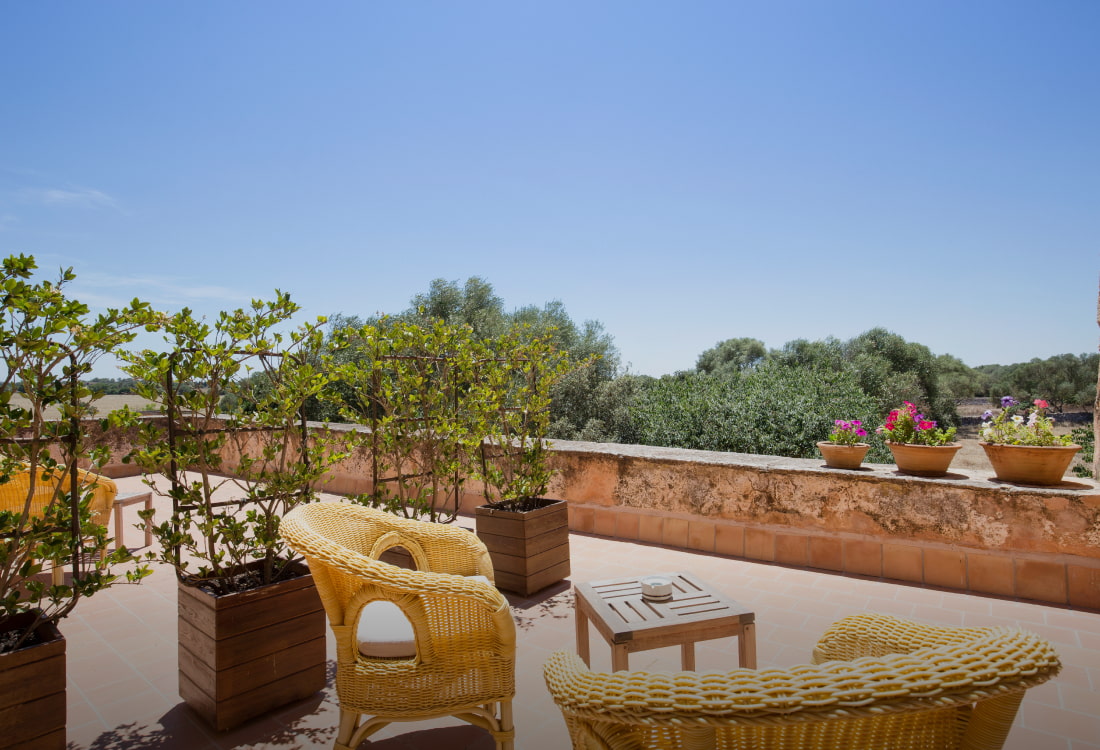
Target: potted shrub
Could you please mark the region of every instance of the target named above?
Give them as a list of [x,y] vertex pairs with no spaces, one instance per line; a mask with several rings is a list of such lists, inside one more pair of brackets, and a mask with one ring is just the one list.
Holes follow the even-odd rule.
[[831,468],[848,469],[858,469],[871,446],[867,443],[861,442],[861,438],[866,437],[868,432],[862,425],[861,420],[835,420],[834,427],[827,441],[818,441],[817,446],[825,460],[827,466]]
[[139,444],[130,456],[149,474],[160,473],[170,481],[167,492],[150,479],[150,487],[172,498],[172,516],[155,524],[152,513],[142,512],[163,547],[148,557],[174,567],[178,575],[179,639],[179,691],[183,700],[220,731],[321,690],[325,683],[325,616],[307,567],[284,544],[277,533],[280,519],[289,509],[315,498],[315,487],[341,453],[331,449],[327,433],[308,432],[300,407],[324,388],[326,380],[308,356],[321,340],[318,323],[297,328],[286,341],[278,331],[299,308],[281,293],[274,302],[253,302],[251,310],[222,313],[212,327],[183,310],[165,324],[166,338],[173,346],[169,354],[149,351],[128,354],[126,371],[139,382],[140,393],[163,407],[160,419],[141,419]]
[[[19,256],[5,258],[2,270],[3,316],[0,320],[0,357],[6,365],[0,380],[0,516],[0,681],[8,688],[0,692],[0,747],[64,748],[66,707],[65,642],[57,623],[73,611],[79,601],[121,581],[136,581],[148,574],[148,567],[138,566],[121,575],[111,566],[133,560],[124,548],[108,552],[107,528],[93,517],[90,505],[95,486],[78,474],[77,463],[96,469],[108,460],[107,448],[86,446],[81,430],[81,419],[88,416],[94,395],[80,381],[97,358],[133,338],[135,329],[153,321],[148,305],[135,300],[129,307],[89,318],[87,306],[66,297],[64,286],[75,277],[71,269],[62,272],[57,282],[29,282],[36,267],[33,257]],[[57,586],[51,583],[49,569],[61,567],[71,575]]]
[[884,424],[877,431],[884,436],[900,473],[924,477],[941,477],[945,475],[956,453],[962,445],[954,441],[957,428],[940,429],[935,421],[926,419],[911,402],[906,401],[901,408],[892,410],[888,415]]
[[980,444],[984,449],[998,479],[1015,483],[1045,486],[1059,484],[1080,446],[1074,443],[1071,435],[1055,435],[1054,420],[1046,415],[1047,401],[1036,398],[1030,407],[1024,408],[1010,395],[1001,398],[1001,411],[995,415],[991,410],[983,413],[983,422],[979,430]]
[[556,350],[548,338],[524,339],[524,329],[515,329],[496,342],[495,350],[509,354],[483,362],[478,385],[478,401],[484,410],[485,431],[475,472],[483,485],[486,504],[475,509],[476,533],[486,546],[493,561],[497,587],[528,596],[566,577],[570,573],[567,505],[564,501],[544,497],[554,471],[550,466],[551,448],[545,437],[550,425],[550,386],[572,367],[565,354]]

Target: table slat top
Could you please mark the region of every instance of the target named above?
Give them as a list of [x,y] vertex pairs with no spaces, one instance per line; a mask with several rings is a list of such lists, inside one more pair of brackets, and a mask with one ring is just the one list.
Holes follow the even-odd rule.
[[609,630],[613,642],[625,642],[643,633],[647,635],[667,634],[691,629],[704,622],[710,625],[753,623],[755,614],[746,607],[727,597],[690,573],[678,572],[656,574],[671,579],[673,586],[672,599],[665,601],[653,601],[642,596],[640,579],[652,574],[646,574],[633,577],[578,584],[575,589],[579,605],[588,607]]

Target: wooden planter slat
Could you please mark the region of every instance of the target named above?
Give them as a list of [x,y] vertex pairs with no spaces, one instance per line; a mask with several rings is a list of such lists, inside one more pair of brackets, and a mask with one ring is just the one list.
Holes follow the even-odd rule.
[[22,750],[29,747],[38,750],[64,750],[66,742],[66,641],[54,625],[47,624],[39,627],[38,634],[45,642],[0,656],[0,748],[7,750]]
[[[180,617],[184,617],[196,628],[205,632],[214,632],[216,620],[219,637],[224,638],[264,628],[285,619],[285,611],[315,611],[314,605],[319,606],[319,599],[311,576],[303,576],[282,582],[279,597],[255,596],[255,590],[218,598],[220,604],[215,608],[210,607],[208,601],[210,594],[191,586],[181,587],[178,601]],[[232,597],[232,601],[220,602]]]
[[568,516],[564,506],[564,501],[525,513],[490,509],[485,506],[475,509],[479,534],[483,530],[487,533],[509,537],[530,539],[558,528],[568,528]]
[[216,597],[180,583],[179,589],[179,681],[181,698],[219,730],[229,729],[281,706],[319,691],[325,685],[325,615],[311,577],[306,575],[247,592]]
[[527,556],[519,555],[507,555],[499,553],[491,553],[494,566],[494,572],[505,572],[520,575],[533,575],[568,560],[568,545],[559,545],[543,552]]
[[504,536],[487,532],[479,529],[478,536],[488,547],[502,554],[519,556],[525,554],[536,555],[568,543],[569,531],[567,525],[550,530],[541,535],[530,538]]
[[25,742],[21,742],[3,746],[5,750],[60,750],[66,747],[66,728],[62,727],[46,735],[41,735]]
[[[253,658],[238,662],[236,653],[216,665],[206,662],[194,652],[181,648],[179,652],[179,670],[199,685],[212,672],[214,681],[213,696],[231,695],[260,687],[264,681],[274,675],[283,675],[297,673],[325,660],[325,638],[322,637],[280,648]],[[299,618],[298,622],[308,631],[310,625]],[[223,649],[221,653],[229,653],[228,649]]]
[[[260,629],[223,637],[220,629],[210,633],[198,629],[181,617],[179,621],[179,648],[188,650],[202,663],[219,670],[230,668],[315,639],[324,633],[324,612],[309,612],[294,617],[288,609],[281,622],[275,622]],[[317,627],[319,621],[322,627]]]
[[567,559],[549,568],[532,574],[525,575],[506,572],[496,573],[495,577],[498,588],[528,596],[541,590],[567,577],[570,573],[570,565]]

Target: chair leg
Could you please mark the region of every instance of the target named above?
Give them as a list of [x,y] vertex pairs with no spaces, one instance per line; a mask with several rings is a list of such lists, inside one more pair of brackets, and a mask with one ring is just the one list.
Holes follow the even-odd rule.
[[[502,732],[512,732],[514,729],[513,723],[512,704],[511,700],[500,701],[500,727]],[[497,745],[500,750],[514,750],[514,739],[509,739]]]
[[334,746],[334,750],[350,750],[349,743],[358,726],[359,716],[358,712],[348,710],[341,707],[340,712],[340,721],[338,733]]

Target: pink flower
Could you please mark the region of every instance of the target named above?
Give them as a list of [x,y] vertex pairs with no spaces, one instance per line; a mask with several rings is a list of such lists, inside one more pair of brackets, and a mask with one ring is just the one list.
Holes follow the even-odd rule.
[[858,436],[862,437],[867,435],[868,434],[866,430],[862,428],[860,428],[856,430],[857,437]]
[[1033,402],[1035,406],[1041,408],[1047,408],[1049,405],[1047,401],[1042,399],[1037,399]]
[[922,430],[927,430],[934,429],[936,425],[935,421],[923,420],[917,423],[917,429]]

